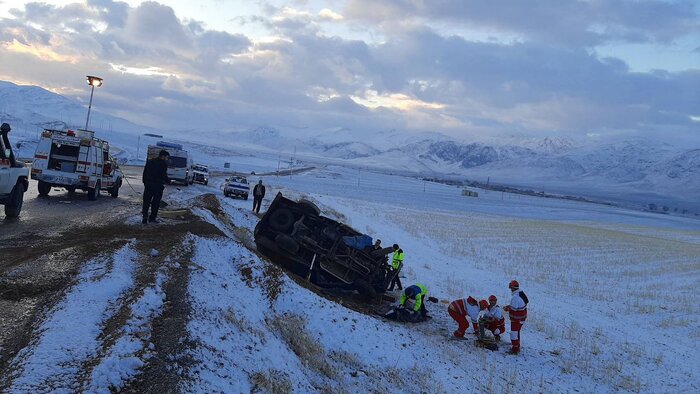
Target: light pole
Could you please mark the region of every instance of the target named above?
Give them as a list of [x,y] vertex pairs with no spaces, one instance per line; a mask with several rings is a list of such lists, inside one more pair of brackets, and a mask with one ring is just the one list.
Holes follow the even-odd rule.
[[85,130],[87,131],[88,130],[90,114],[91,106],[95,87],[99,87],[103,84],[103,79],[99,77],[93,76],[87,76],[87,81],[88,83],[91,87],[91,93],[87,115]]

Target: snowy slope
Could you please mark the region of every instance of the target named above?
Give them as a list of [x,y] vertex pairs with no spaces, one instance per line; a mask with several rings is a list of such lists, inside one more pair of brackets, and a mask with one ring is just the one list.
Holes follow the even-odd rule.
[[[291,177],[265,177],[268,191],[263,210],[279,190],[294,198],[303,196],[317,202],[325,214],[336,217],[386,244],[399,243],[406,252],[403,284],[425,283],[431,295],[448,301],[469,295],[482,299],[494,293],[504,305],[509,295],[506,284],[517,277],[531,300],[520,356],[507,356],[508,341],[496,353],[477,348],[470,342],[449,339],[456,325],[446,312],[446,304],[427,304],[433,320],[419,324],[400,324],[348,308],[340,300],[304,286],[255,252],[251,234],[258,218],[250,212],[250,202],[222,197],[217,178],[208,185],[166,189],[166,199],[176,206],[189,207],[196,216],[220,229],[220,234],[191,223],[200,233],[186,235],[172,247],[184,249],[179,253],[163,248],[162,270],[146,288],[124,295],[137,283],[135,269],[151,259],[131,243],[107,258],[89,262],[56,306],[51,307],[30,345],[13,360],[8,392],[45,391],[154,391],[159,387],[139,385],[154,363],[165,362],[167,369],[157,382],[171,378],[177,391],[241,393],[258,392],[328,393],[333,392],[430,393],[473,392],[696,392],[700,389],[699,358],[694,345],[699,334],[698,305],[693,302],[700,273],[700,227],[697,220],[646,213],[592,204],[483,192],[478,199],[462,197],[458,187],[422,182],[412,178],[366,172],[358,184],[354,169],[336,167],[311,171]],[[176,353],[165,352],[152,334],[158,315],[183,319],[184,336],[168,333]],[[178,274],[187,280],[177,288],[185,292],[189,314],[177,315],[180,305],[172,293],[161,291]],[[119,306],[128,316],[115,322],[124,325],[107,336],[99,333]],[[137,233],[144,233],[136,214],[125,222]],[[170,219],[157,228],[165,233],[182,224]],[[48,368],[47,363],[59,363],[66,368]],[[65,331],[78,325],[79,333]]]

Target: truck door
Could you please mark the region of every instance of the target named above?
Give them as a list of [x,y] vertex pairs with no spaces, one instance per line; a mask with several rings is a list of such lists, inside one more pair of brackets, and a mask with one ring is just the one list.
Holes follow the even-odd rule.
[[76,172],[80,172],[84,173],[86,172],[89,161],[90,140],[82,140],[79,148],[78,163],[76,168]]
[[99,179],[102,175],[103,167],[104,164],[103,159],[103,146],[101,143],[95,145],[95,174]]

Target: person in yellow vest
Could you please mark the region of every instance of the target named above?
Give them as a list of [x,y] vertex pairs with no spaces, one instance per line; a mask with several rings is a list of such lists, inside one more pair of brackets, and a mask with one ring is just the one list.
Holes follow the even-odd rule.
[[424,321],[427,317],[427,310],[424,303],[428,300],[426,286],[419,284],[414,284],[414,285],[407,287],[400,299],[400,307],[405,307],[408,299],[415,301],[412,309],[413,321]]
[[402,269],[404,258],[404,253],[402,249],[400,249],[398,244],[394,244],[393,247],[394,251],[392,257],[391,265],[393,272],[395,275],[389,286],[388,291],[393,291],[396,284],[398,290],[402,290],[403,288],[399,278],[400,272],[401,267]]

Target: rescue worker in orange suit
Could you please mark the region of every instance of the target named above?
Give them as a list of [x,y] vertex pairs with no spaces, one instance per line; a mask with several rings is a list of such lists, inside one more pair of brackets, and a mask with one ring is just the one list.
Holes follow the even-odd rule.
[[463,338],[469,326],[468,318],[470,319],[474,327],[474,334],[478,336],[478,321],[479,307],[476,299],[470,296],[468,298],[455,300],[448,307],[448,314],[457,322],[458,326],[457,330],[452,334],[458,338]]
[[[157,222],[157,216],[165,184],[169,183],[167,172],[169,157],[169,153],[165,150],[161,150],[158,157],[148,160],[145,165],[142,178],[144,185],[142,215],[143,216],[142,223]],[[151,211],[149,216],[149,206]]]
[[490,295],[488,299],[489,304],[488,307],[488,312],[485,316],[486,324],[485,328],[492,332],[496,341],[500,341],[500,335],[505,332],[505,320],[502,309],[497,303],[497,297],[494,295]]
[[511,338],[512,347],[508,353],[513,354],[517,354],[520,352],[521,342],[521,330],[527,317],[527,311],[528,299],[524,292],[519,288],[519,284],[516,280],[512,280],[509,284],[509,288],[512,292],[511,303],[503,308],[509,315],[511,326],[510,336]]

